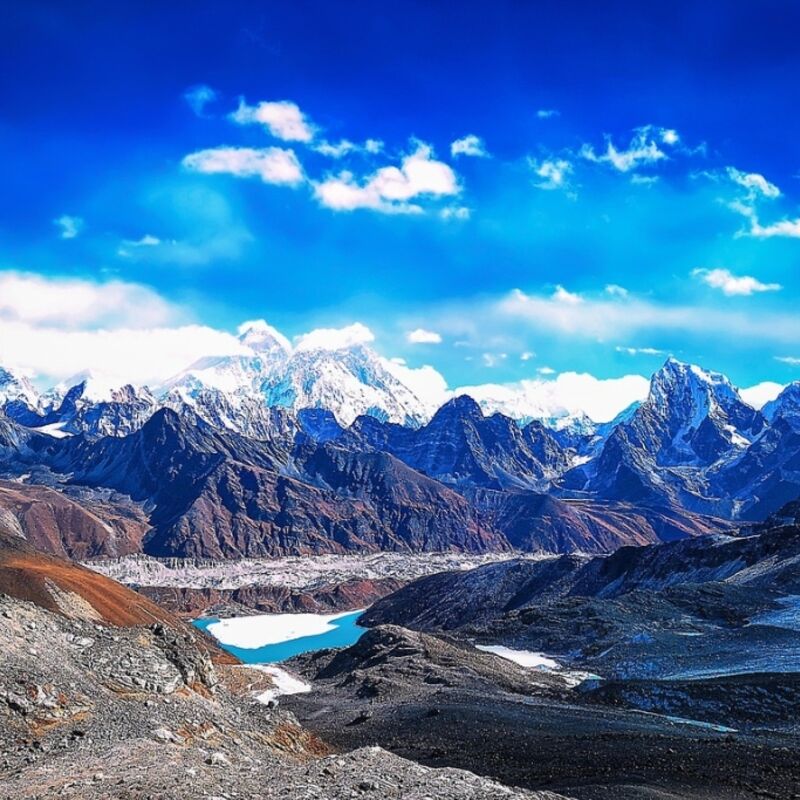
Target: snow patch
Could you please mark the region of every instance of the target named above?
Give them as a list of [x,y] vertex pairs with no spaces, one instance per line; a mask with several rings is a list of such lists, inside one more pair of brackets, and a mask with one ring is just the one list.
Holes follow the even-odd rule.
[[303,681],[280,667],[269,665],[252,665],[245,668],[254,669],[269,675],[273,682],[274,688],[263,692],[257,695],[256,700],[261,703],[268,704],[279,696],[306,693],[311,692],[311,685]]
[[523,667],[553,670],[561,669],[559,663],[539,652],[512,649],[501,645],[476,645],[477,649],[482,651],[491,653],[500,657],[518,664]]

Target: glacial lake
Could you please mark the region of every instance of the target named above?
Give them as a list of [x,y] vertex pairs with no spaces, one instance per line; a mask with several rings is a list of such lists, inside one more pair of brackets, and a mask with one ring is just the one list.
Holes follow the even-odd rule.
[[298,655],[323,649],[346,647],[357,642],[366,629],[357,625],[356,621],[364,610],[341,614],[327,615],[305,614],[286,614],[262,615],[222,619],[208,617],[194,620],[193,625],[214,637],[222,648],[239,658],[245,664],[272,664],[281,662]]

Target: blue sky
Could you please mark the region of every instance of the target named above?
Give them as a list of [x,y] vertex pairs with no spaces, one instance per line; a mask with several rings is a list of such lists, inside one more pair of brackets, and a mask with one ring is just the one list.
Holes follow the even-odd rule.
[[[739,385],[795,380],[800,369],[800,277],[800,112],[794,99],[800,67],[800,6],[791,2],[677,2],[664,7],[629,3],[393,3],[203,2],[160,4],[46,3],[7,4],[0,39],[0,149],[4,159],[0,225],[0,358],[57,378],[78,359],[106,364],[98,333],[124,327],[159,352],[180,339],[179,330],[213,349],[245,319],[264,318],[291,337],[318,328],[363,324],[381,354],[437,367],[450,385],[515,382],[573,370],[605,378],[651,373],[669,353],[726,372]],[[189,348],[183,340],[168,368]]]

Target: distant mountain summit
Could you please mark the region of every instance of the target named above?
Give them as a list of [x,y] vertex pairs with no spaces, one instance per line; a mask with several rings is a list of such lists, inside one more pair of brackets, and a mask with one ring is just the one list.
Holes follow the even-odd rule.
[[198,413],[206,417],[208,403],[201,402],[205,392],[217,396],[221,402],[236,408],[247,404],[246,400],[258,399],[264,406],[282,408],[298,411],[302,409],[324,409],[330,411],[342,425],[349,425],[360,415],[370,415],[382,420],[408,425],[419,425],[429,417],[430,411],[414,392],[388,369],[384,360],[364,344],[340,345],[321,341],[291,345],[288,340],[263,321],[246,324],[240,331],[239,341],[251,354],[201,359],[156,389],[173,407],[180,402],[190,405],[199,405]]

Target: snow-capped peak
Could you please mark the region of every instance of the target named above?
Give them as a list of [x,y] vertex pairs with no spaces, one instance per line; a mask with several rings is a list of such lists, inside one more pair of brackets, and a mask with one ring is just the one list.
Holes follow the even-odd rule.
[[33,409],[37,408],[39,404],[39,394],[30,381],[25,375],[0,366],[0,406],[10,402],[18,401],[24,403],[28,408]]
[[237,330],[239,341],[245,346],[258,353],[280,351],[288,355],[292,350],[292,345],[286,337],[263,319],[244,322]]
[[708,371],[698,366],[682,362],[670,357],[661,368],[652,377],[648,402],[667,405],[681,399],[692,404],[696,417],[697,425],[716,406],[726,409],[733,405],[745,405],[739,394],[726,376],[719,373]]
[[85,402],[95,403],[130,402],[139,397],[152,398],[149,389],[145,387],[135,387],[116,376],[106,375],[89,370],[85,370],[58,384],[51,392],[51,396],[61,398],[71,397],[75,400],[80,399]]
[[789,422],[795,427],[800,426],[800,381],[796,381],[787,385],[775,399],[770,401],[763,406],[762,413],[771,424],[778,418],[782,418]]

